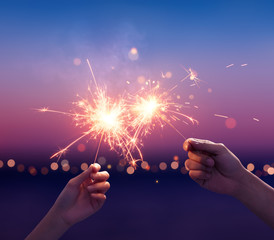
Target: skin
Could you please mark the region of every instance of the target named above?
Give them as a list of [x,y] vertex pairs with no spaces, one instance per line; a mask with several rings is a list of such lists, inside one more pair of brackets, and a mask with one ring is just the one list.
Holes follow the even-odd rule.
[[216,143],[206,140],[196,139],[190,138],[185,141],[183,146],[184,150],[188,152],[188,158],[185,162],[185,167],[189,172],[189,176],[202,187],[209,190],[217,193],[226,194],[236,198],[240,201],[273,229],[274,229],[274,189],[249,171],[242,165],[240,161],[224,144]]
[[58,239],[72,226],[76,223],[81,221],[92,215],[102,207],[106,199],[106,193],[110,187],[110,185],[107,181],[109,174],[105,171],[99,172],[101,167],[99,164],[92,164],[88,169],[69,181],[61,193],[52,207],[47,214],[36,227],[27,237],[26,240],[39,239],[43,240],[52,239],[50,240]]

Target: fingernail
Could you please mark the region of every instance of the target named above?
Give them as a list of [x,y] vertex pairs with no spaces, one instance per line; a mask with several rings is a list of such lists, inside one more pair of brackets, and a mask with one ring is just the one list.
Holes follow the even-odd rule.
[[199,144],[199,141],[197,139],[193,138],[190,139],[191,143],[195,144]]
[[209,157],[206,161],[207,165],[211,167],[214,166],[214,160],[210,158]]
[[189,170],[189,169],[186,165],[185,167],[188,172]]
[[101,166],[97,163],[96,163],[93,165],[97,168],[99,168]]

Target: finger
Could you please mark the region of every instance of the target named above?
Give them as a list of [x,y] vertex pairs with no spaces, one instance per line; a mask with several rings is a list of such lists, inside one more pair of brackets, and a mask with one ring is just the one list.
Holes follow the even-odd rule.
[[211,176],[211,174],[207,172],[200,170],[191,170],[189,171],[189,175],[193,180],[197,181],[195,180],[208,180]]
[[196,151],[202,151],[206,152],[210,154],[214,154],[214,155],[218,154],[224,150],[225,148],[225,146],[223,144],[219,143],[215,143],[208,140],[197,139],[193,138],[190,138],[186,140],[184,144],[184,149],[187,151],[191,151],[189,150]]
[[95,173],[91,173],[90,176],[90,178],[93,179],[94,183],[98,182],[102,182],[108,180],[110,175],[109,174],[107,171],[101,171],[103,172],[98,172],[94,174]]
[[87,190],[91,193],[97,192],[104,193],[108,191],[110,187],[110,183],[108,182],[99,182],[101,183],[97,183],[87,186]]
[[92,168],[92,173],[96,173],[100,171],[101,167],[101,165],[97,163],[93,163],[95,164],[91,164],[91,166],[93,169]]
[[73,178],[69,181],[69,184],[73,186],[80,186],[84,181],[88,179],[90,175],[93,170],[93,168],[91,165],[90,167],[77,176]]
[[194,161],[190,159],[189,159],[185,161],[185,165],[186,169],[190,170],[188,171],[193,170],[199,170],[204,171],[210,173],[212,172],[212,168],[211,167],[207,167],[204,165],[198,162]]
[[189,159],[193,160],[200,163],[210,167],[213,167],[215,163],[213,159],[208,156],[208,155],[196,152],[189,151],[188,154]]
[[91,197],[96,199],[99,200],[104,200],[102,201],[106,200],[106,195],[102,193],[91,193],[90,195]]

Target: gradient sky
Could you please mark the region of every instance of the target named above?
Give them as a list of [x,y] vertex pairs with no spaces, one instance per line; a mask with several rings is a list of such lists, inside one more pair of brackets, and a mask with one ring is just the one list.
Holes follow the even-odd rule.
[[[80,134],[81,130],[74,128],[70,118],[53,114],[43,114],[35,112],[32,108],[49,107],[53,109],[68,111],[77,93],[85,96],[90,76],[85,58],[91,59],[99,83],[107,85],[111,95],[125,90],[132,91],[137,90],[136,78],[141,75],[156,80],[161,80],[161,71],[174,73],[170,80],[162,80],[165,87],[175,84],[186,74],[180,65],[195,69],[203,81],[200,88],[189,87],[190,81],[183,82],[178,90],[183,102],[192,93],[195,97],[191,105],[198,105],[199,109],[186,109],[187,113],[198,119],[201,124],[197,127],[183,125],[179,127],[186,137],[206,138],[227,144],[234,151],[259,151],[269,152],[269,160],[274,160],[271,150],[274,146],[273,134],[274,72],[274,1],[170,1],[1,1],[0,6],[0,133],[0,151],[10,154],[24,152],[43,151],[51,155],[59,146],[63,146]],[[167,128],[161,134],[157,131],[145,140],[145,150],[151,152],[179,151],[184,140],[171,129]],[[213,117],[214,113],[226,115],[235,119],[238,125],[232,129],[226,128],[224,118]],[[138,48],[139,58],[136,62],[128,59],[128,53],[132,47]],[[83,62],[77,67],[73,62],[76,57]],[[130,87],[125,83],[127,80],[133,83]],[[259,118],[259,122],[254,121],[252,117]],[[224,68],[230,64],[235,64],[230,68]],[[212,88],[212,93],[208,93],[208,88]],[[249,64],[243,68],[240,64]]]

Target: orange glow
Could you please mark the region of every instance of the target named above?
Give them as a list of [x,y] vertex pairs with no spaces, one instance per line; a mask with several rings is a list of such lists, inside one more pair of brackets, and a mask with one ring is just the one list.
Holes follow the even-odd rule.
[[17,171],[19,172],[23,172],[25,170],[25,166],[23,164],[19,164],[17,167]]
[[188,172],[185,167],[182,167],[180,171],[181,171],[182,174],[187,174]]
[[255,169],[255,168],[254,164],[250,163],[247,165],[247,170],[251,172]]
[[274,168],[273,167],[269,167],[267,170],[267,172],[269,175],[273,175],[274,173]]
[[173,161],[171,164],[171,168],[174,170],[178,169],[179,165],[180,164],[176,161]]
[[87,169],[88,169],[88,164],[86,163],[82,163],[81,166],[81,170],[84,171]]
[[228,129],[232,129],[236,127],[237,123],[235,119],[233,118],[229,118],[225,120],[225,125]]
[[9,159],[7,163],[8,167],[12,168],[13,167],[15,166],[15,161],[13,159]]
[[265,164],[263,168],[263,169],[266,173],[271,166],[269,164]]
[[131,175],[132,174],[134,173],[135,169],[131,166],[130,165],[127,169],[127,173]]
[[147,170],[148,166],[149,166],[148,162],[144,161],[141,163],[141,167],[146,170]]
[[1,169],[4,165],[4,163],[1,159],[0,161],[0,167]]
[[28,168],[29,173],[33,176],[37,175],[37,171],[35,167],[31,166]]
[[176,154],[173,158],[174,161],[178,161],[179,159],[179,158]]
[[167,169],[167,164],[165,162],[161,162],[159,165],[159,168],[163,171]]
[[56,171],[58,168],[59,167],[57,163],[56,162],[52,162],[54,163],[51,163],[50,168],[54,171]]
[[80,143],[77,147],[77,150],[80,152],[84,152],[86,150],[86,146],[85,145],[81,143],[81,145]]
[[49,171],[47,167],[42,167],[41,170],[41,174],[46,175],[47,175]]
[[109,163],[107,166],[107,169],[111,169],[112,167],[111,163],[110,165]]
[[70,165],[69,164],[65,164],[62,166],[62,170],[66,172],[68,172],[70,169]]

